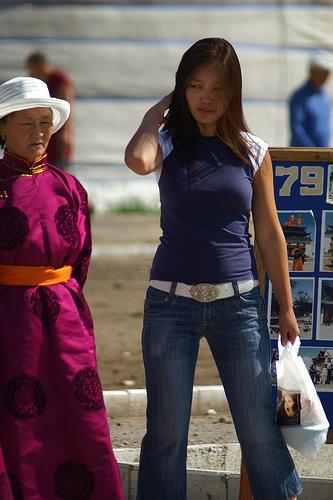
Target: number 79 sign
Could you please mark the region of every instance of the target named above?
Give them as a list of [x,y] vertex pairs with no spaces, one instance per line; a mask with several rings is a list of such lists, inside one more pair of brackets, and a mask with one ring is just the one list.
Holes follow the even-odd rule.
[[324,166],[311,166],[301,165],[303,166],[294,165],[285,167],[278,164],[275,168],[275,176],[280,177],[284,177],[285,179],[279,191],[279,196],[291,196],[291,191],[294,184],[299,188],[299,192],[300,196],[319,196],[323,194],[324,184]]

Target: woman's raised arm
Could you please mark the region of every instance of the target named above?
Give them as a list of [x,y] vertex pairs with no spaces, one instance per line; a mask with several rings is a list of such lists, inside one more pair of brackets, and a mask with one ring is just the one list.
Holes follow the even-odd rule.
[[171,98],[171,93],[161,99],[158,103],[151,107],[145,114],[139,127],[129,142],[126,148],[124,160],[127,166],[136,173],[140,175],[146,175],[153,171],[160,166],[163,160],[161,148],[158,143],[158,133],[160,125],[164,122],[164,113],[170,104]]

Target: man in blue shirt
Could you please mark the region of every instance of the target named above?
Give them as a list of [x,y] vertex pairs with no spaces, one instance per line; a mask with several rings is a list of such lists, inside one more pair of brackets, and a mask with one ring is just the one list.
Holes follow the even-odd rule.
[[290,146],[297,147],[329,147],[330,139],[330,99],[323,86],[327,80],[333,67],[333,56],[327,52],[318,52],[313,55],[310,60],[309,75],[307,82],[297,89],[291,96],[289,100],[289,114],[291,134]]

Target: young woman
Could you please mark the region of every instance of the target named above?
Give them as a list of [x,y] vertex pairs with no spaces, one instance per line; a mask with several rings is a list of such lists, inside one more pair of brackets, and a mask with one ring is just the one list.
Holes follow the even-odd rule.
[[300,393],[289,393],[283,392],[280,400],[277,407],[277,423],[282,426],[285,425],[300,425]]
[[[153,261],[146,299],[142,342],[147,384],[147,431],[142,444],[137,499],[142,500],[186,500],[186,452],[194,373],[200,338],[206,336],[223,382],[250,479],[255,500],[293,499],[302,490],[296,470],[275,420],[271,402],[270,377],[270,343],[264,305],[258,289],[257,272],[248,233],[249,215],[253,212],[256,238],[280,305],[279,323],[283,343],[296,340],[298,329],[292,306],[285,241],[275,209],[272,176],[272,167],[266,143],[249,133],[243,117],[241,70],[237,56],[232,46],[225,39],[209,38],[197,42],[184,53],[177,72],[175,90],[147,111],[141,124],[126,148],[125,161],[132,170],[144,176],[155,170],[160,189],[162,238]],[[163,132],[158,131],[163,122]]]
[[50,97],[46,84],[37,78],[17,77],[0,85],[0,144],[4,149],[4,155],[0,162],[0,391],[0,498],[8,500],[43,500],[59,498],[77,500],[124,500],[118,469],[111,445],[102,391],[97,369],[92,319],[82,291],[86,279],[91,251],[91,236],[86,191],[74,177],[49,164],[45,152],[51,135],[62,127],[69,115],[69,102]]

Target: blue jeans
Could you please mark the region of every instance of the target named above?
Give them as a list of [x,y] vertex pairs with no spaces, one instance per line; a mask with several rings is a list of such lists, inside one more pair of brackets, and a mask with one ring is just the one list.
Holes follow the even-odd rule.
[[208,303],[202,303],[149,287],[146,298],[142,341],[147,391],[147,431],[142,441],[137,500],[186,500],[186,458],[194,376],[200,338],[206,337],[222,380],[247,469],[254,500],[286,500],[300,493],[301,485],[293,462],[279,428],[276,424],[272,407],[270,380],[270,343],[265,308],[258,287],[244,294]]

